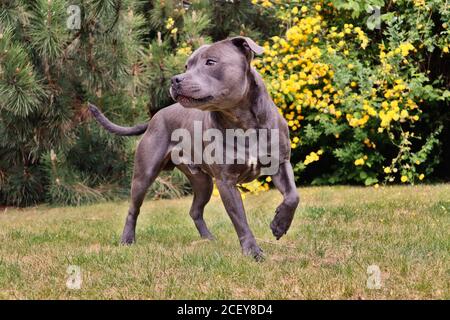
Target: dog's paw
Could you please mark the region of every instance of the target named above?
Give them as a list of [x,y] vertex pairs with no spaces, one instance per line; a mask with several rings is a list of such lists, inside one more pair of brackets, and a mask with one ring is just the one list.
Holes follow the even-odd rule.
[[135,236],[133,235],[127,234],[123,234],[121,240],[121,245],[131,245],[135,243]]
[[214,241],[217,239],[210,233],[202,235],[201,234],[201,238],[207,240]]
[[250,256],[258,262],[261,262],[265,260],[265,256],[263,251],[257,244],[253,244],[246,247],[243,247],[243,254],[247,256]]
[[284,234],[286,234],[292,222],[294,214],[295,208],[294,210],[287,208],[283,206],[281,206],[276,209],[276,214],[273,220],[270,225],[273,234],[278,241]]
[[130,246],[134,244],[135,242],[134,240],[122,239],[121,240],[120,244],[124,246]]
[[287,227],[282,225],[278,223],[274,221],[271,222],[270,227],[274,236],[278,241],[287,231]]

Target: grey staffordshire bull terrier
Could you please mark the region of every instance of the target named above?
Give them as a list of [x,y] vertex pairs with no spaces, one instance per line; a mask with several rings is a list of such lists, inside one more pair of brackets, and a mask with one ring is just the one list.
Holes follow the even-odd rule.
[[272,175],[273,183],[283,196],[283,202],[277,207],[275,216],[270,225],[274,236],[278,239],[288,231],[299,202],[299,196],[295,184],[293,171],[290,161],[290,144],[288,127],[285,120],[279,113],[268,93],[261,77],[251,65],[254,54],[263,54],[263,49],[250,39],[245,37],[236,37],[200,47],[188,59],[185,72],[172,78],[170,93],[176,103],[158,111],[149,122],[131,127],[122,127],[112,123],[93,105],[89,103],[89,108],[98,122],[108,131],[123,136],[139,135],[145,133],[137,146],[131,190],[131,202],[121,240],[122,244],[132,244],[135,240],[136,223],[146,192],[161,170],[170,170],[177,167],[187,176],[191,183],[194,195],[190,214],[202,238],[214,239],[203,218],[204,207],[210,199],[212,192],[214,179],[226,210],[236,230],[244,254],[259,260],[264,256],[248,224],[241,197],[237,184],[251,181],[259,176],[261,171],[261,163],[228,164],[184,163],[175,165],[171,159],[171,152],[175,145],[170,136],[175,129],[183,128],[193,132],[193,121],[201,121],[204,130],[211,128],[217,129],[223,132],[227,129],[241,129],[262,128],[279,130],[279,163],[276,174]]

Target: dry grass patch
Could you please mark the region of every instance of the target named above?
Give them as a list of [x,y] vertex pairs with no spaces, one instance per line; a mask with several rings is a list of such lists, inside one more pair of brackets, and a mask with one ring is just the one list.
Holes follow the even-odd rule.
[[[43,206],[25,209],[8,208],[0,211],[0,298],[113,299],[229,298],[274,299],[388,299],[401,298],[450,299],[450,185],[408,187],[404,186],[374,188],[344,187],[309,187],[300,189],[302,202],[290,231],[281,241],[275,241],[268,227],[281,197],[275,190],[245,199],[250,224],[267,256],[266,262],[257,263],[241,255],[237,237],[219,199],[214,197],[206,209],[206,220],[217,240],[213,242],[200,240],[188,213],[191,199],[147,201],[142,208],[137,230],[137,243],[130,247],[119,246],[119,239],[127,209],[127,202],[104,203],[76,208],[54,208]],[[68,265],[78,265],[83,270],[81,290],[69,290],[66,286]],[[367,289],[367,267],[376,264],[381,270],[382,287],[378,290]]]

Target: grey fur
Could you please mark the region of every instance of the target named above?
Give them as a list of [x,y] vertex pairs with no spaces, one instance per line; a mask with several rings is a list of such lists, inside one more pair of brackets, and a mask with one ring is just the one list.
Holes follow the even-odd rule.
[[[228,128],[240,128],[245,130],[253,128],[279,129],[280,163],[278,173],[272,176],[274,184],[284,197],[283,201],[276,210],[276,214],[270,225],[274,236],[278,239],[288,231],[299,202],[299,196],[296,189],[292,167],[290,163],[290,143],[287,123],[277,110],[266,89],[262,79],[250,63],[255,53],[261,54],[263,49],[250,39],[243,37],[236,37],[201,47],[194,52],[188,60],[186,72],[173,78],[170,90],[172,97],[178,102],[157,112],[148,123],[130,127],[121,127],[112,123],[93,105],[89,104],[91,112],[100,124],[110,132],[121,135],[137,135],[145,132],[136,150],[134,172],[131,190],[131,203],[122,237],[122,243],[131,245],[135,240],[135,230],[138,214],[148,188],[162,169],[174,169],[170,154],[174,144],[171,140],[171,133],[178,128],[184,128],[192,132],[194,121],[203,121],[203,130],[214,128],[223,132]],[[203,211],[211,196],[214,178],[226,210],[229,215],[238,235],[244,254],[253,256],[257,260],[261,260],[263,255],[248,224],[237,184],[251,181],[259,176],[261,166],[254,167],[247,164],[202,164],[197,165],[191,164],[182,164],[177,166],[189,179],[193,188],[194,198],[190,213],[202,238],[213,239],[203,218]]]

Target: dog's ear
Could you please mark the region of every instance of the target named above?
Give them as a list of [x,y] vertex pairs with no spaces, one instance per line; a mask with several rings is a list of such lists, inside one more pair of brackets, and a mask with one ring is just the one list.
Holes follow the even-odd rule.
[[255,43],[253,40],[247,37],[239,36],[240,37],[235,37],[230,39],[232,43],[236,46],[245,54],[250,62],[253,58],[254,54],[258,55],[262,55],[264,52],[264,48]]

